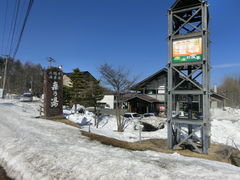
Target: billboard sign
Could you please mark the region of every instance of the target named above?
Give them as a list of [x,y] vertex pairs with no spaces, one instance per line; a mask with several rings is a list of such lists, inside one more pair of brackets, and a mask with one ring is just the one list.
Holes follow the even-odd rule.
[[180,63],[198,61],[202,61],[203,57],[202,52],[202,38],[200,37],[196,38],[194,38],[181,40],[177,40],[173,41],[173,53],[172,62],[175,63]]

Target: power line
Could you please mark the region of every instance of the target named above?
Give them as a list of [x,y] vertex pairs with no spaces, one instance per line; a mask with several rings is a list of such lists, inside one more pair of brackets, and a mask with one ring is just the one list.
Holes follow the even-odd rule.
[[28,6],[28,7],[24,20],[23,25],[21,29],[20,35],[18,39],[16,47],[12,57],[15,58],[16,55],[18,51],[22,38],[25,27],[30,13],[34,0],[30,0]]
[[[14,23],[14,17],[16,16],[15,13],[16,15],[17,3],[16,3],[14,4],[13,5],[13,10],[14,8],[12,15],[13,16],[8,19],[10,20],[11,18],[11,21],[9,21],[9,25],[8,38],[6,44],[6,54],[8,50],[9,49],[10,51],[9,47],[10,48],[11,37]],[[10,14],[11,16],[11,12],[10,10]],[[16,2],[15,0],[14,2]]]
[[9,52],[10,55],[12,51],[13,42],[15,34],[17,21],[18,20],[19,10],[20,4],[20,0],[17,0],[17,7],[15,17],[13,29],[13,34],[12,35],[10,47]]
[[3,35],[1,47],[2,51],[4,51],[4,43],[5,37],[6,27],[7,21],[8,7],[8,1],[6,1],[6,6],[4,19],[3,30]]
[[[5,17],[4,22],[3,20],[4,25],[2,30],[3,34],[2,38],[0,42],[1,53],[7,54],[14,58],[15,58],[16,55],[20,46],[24,30],[26,26],[29,16],[34,0],[16,0],[12,1],[6,0],[5,7],[5,11],[2,11],[2,17]],[[2,49],[1,47],[2,44]]]

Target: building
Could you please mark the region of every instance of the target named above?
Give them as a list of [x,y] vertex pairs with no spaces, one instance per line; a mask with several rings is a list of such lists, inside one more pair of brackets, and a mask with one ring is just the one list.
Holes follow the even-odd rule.
[[104,89],[103,94],[104,96],[102,100],[98,101],[99,105],[104,108],[114,109],[115,97],[115,93],[113,91],[106,89]]
[[[134,93],[125,94],[122,99],[127,103],[128,109],[128,110],[132,112],[145,113],[149,112],[162,113],[166,113],[167,103],[167,70],[168,69],[164,68],[163,69],[146,78],[132,87],[131,89]],[[215,106],[217,100],[218,106],[219,107],[223,107],[224,105],[224,101],[225,97],[216,93],[217,92],[212,92],[211,99],[211,104]],[[183,96],[179,96],[179,102],[178,106],[179,110],[186,111],[184,110],[188,108],[187,106],[188,102],[187,97]],[[203,107],[200,107],[200,100],[199,96],[195,95],[197,96],[193,96],[193,103],[192,105],[196,110]],[[184,88],[182,87],[188,86],[188,82],[186,81],[178,88]],[[183,77],[177,77],[177,82],[183,81]],[[220,106],[218,105],[221,104]]]
[[[115,96],[113,91],[106,89],[104,89],[103,94],[104,96],[102,100],[98,101],[98,104],[101,106],[99,107],[105,108],[114,109],[114,106]],[[72,73],[64,73],[63,78],[63,86],[68,87],[72,86],[71,85],[71,81],[70,77]],[[83,76],[84,79],[88,82],[92,80],[96,80],[96,79],[92,74],[87,71],[82,71],[84,72],[81,72]]]
[[167,100],[166,101],[167,83],[167,69],[164,68],[150,76],[146,78],[132,87],[131,90],[135,92],[133,93],[132,93],[124,95],[124,101],[128,103],[128,107],[129,111],[141,113],[153,112],[157,113],[161,112],[165,112],[166,108],[166,104]]

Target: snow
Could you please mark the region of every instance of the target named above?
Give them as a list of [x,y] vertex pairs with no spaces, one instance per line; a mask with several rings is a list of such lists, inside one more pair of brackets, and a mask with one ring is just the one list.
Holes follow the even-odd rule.
[[[211,139],[212,143],[221,144],[226,144],[240,149],[240,109],[235,109],[227,107],[225,110],[219,109],[211,109]],[[91,126],[90,131],[97,134],[115,138],[121,140],[131,142],[135,142],[140,140],[139,135],[139,130],[134,130],[134,126],[137,125],[135,121],[130,120],[126,122],[126,127],[124,132],[117,132],[117,125],[115,116],[105,116],[100,119],[99,127]],[[167,138],[167,126],[166,123],[164,129],[160,129],[156,131],[148,132],[141,132],[141,140],[160,138],[165,139]],[[94,123],[94,114],[87,112],[84,114],[72,114],[67,116],[68,119],[76,123],[80,123],[84,117],[90,122]],[[82,130],[89,131],[89,127],[84,125]],[[158,121],[165,121],[165,118],[162,118]]]
[[[176,153],[172,154],[167,154],[150,151],[131,151],[100,144],[99,142],[93,141],[82,135],[78,128],[72,127],[61,123],[35,118],[38,114],[37,108],[39,104],[33,103],[22,103],[14,101],[0,100],[0,165],[5,168],[9,176],[18,180],[23,179],[39,180],[40,179],[141,179],[221,179],[240,179],[240,168],[234,166],[229,164],[194,158],[184,157]],[[114,117],[103,118],[108,120],[112,127],[116,125],[113,122]],[[132,133],[131,126],[126,126],[126,133]],[[102,123],[100,127],[109,129]]]
[[211,138],[212,142],[217,143],[226,144],[234,147],[237,146],[240,150],[240,109],[226,108],[226,110],[224,111],[220,109],[213,109],[211,112],[212,119],[211,126],[212,126],[211,131]]
[[[116,117],[111,115],[109,116],[101,116],[98,128],[97,129],[94,125],[94,115],[90,112],[86,112],[85,114],[72,114],[65,116],[71,121],[77,123],[82,123],[82,120],[85,118],[90,122],[93,124],[90,128],[90,130],[93,133],[105,136],[114,138],[120,140],[131,142],[135,142],[140,140],[139,135],[139,130],[134,130],[134,126],[136,126],[139,124],[134,120],[130,120],[126,121],[125,125],[124,132],[117,132],[117,126]],[[166,139],[167,137],[167,128],[165,128],[152,132],[141,132],[141,140],[160,138]],[[87,131],[89,131],[89,127],[87,126],[82,126],[82,130]],[[166,120],[163,117],[163,121]],[[67,111],[64,112],[67,113]]]

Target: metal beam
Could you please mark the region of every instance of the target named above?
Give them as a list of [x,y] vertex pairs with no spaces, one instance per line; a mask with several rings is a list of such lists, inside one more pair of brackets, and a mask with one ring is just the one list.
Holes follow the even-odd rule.
[[[208,153],[210,138],[210,111],[209,113],[210,105],[210,70],[209,47],[209,40],[208,23],[209,19],[208,10],[208,4],[202,0],[201,6],[197,5],[195,7],[185,8],[183,7],[177,10],[170,9],[168,13],[168,46],[169,50],[168,65],[168,133],[168,147],[171,149],[184,143],[190,144],[197,152]],[[203,59],[202,61],[184,62],[179,63],[177,62],[172,63],[173,53],[173,41],[192,38],[196,38],[197,37],[202,37],[202,53]],[[179,108],[179,101],[178,97],[185,96],[190,98],[184,103],[190,104],[194,103],[193,95],[198,95],[199,99],[198,102],[199,106],[196,111],[203,113],[203,117],[196,119],[192,116],[193,106],[187,106],[191,108],[188,112],[188,118],[173,117],[173,111],[177,111]],[[197,137],[195,140],[201,145],[201,151],[192,139],[192,136]],[[179,88],[186,80],[191,85],[185,88],[183,87]],[[181,141],[180,135],[181,133],[187,136]],[[201,83],[196,81],[200,75],[202,79]],[[175,81],[180,77],[185,78],[179,82]],[[186,31],[186,34],[180,34],[181,29],[182,30]],[[191,128],[193,125],[200,126],[196,129]],[[193,27],[193,30],[189,29],[186,25]],[[189,71],[187,75],[183,72],[185,70]],[[200,135],[194,134],[200,130]],[[186,126],[186,130],[181,128]]]
[[[196,26],[189,22],[189,21],[192,19],[188,20],[187,21],[175,14],[174,13],[174,17],[175,17],[185,23],[186,26],[187,24],[193,27],[193,28],[199,30],[197,31],[201,31],[201,29],[200,29]],[[196,12],[198,12],[202,9],[200,9]],[[196,15],[196,14],[195,13],[195,15]],[[193,15],[193,17],[194,17],[194,16]]]
[[182,28],[183,27],[187,24],[188,24],[191,19],[201,10],[201,8],[199,9],[186,21],[185,22],[185,23],[180,26],[177,31],[174,32],[173,35],[177,34]]

